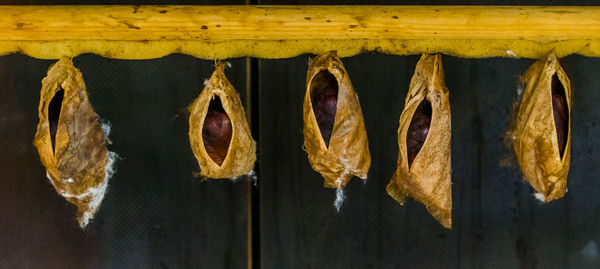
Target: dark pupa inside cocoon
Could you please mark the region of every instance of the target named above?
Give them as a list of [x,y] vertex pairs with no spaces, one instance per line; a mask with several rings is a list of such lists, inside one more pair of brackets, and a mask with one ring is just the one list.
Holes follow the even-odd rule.
[[223,108],[222,103],[219,97],[215,96],[210,102],[203,126],[202,135],[204,146],[206,151],[210,157],[216,164],[221,165],[226,157],[232,136],[232,125],[229,117]]
[[407,150],[408,164],[409,168],[410,168],[415,158],[418,154],[422,147],[427,137],[429,132],[432,114],[432,110],[431,103],[424,99],[418,106],[414,113],[410,124],[407,133],[406,142]]
[[322,70],[318,74],[314,76],[310,84],[311,101],[313,110],[320,132],[324,140],[326,146],[328,148],[334,123],[337,106],[338,90],[338,83],[335,77],[326,70]]
[[55,93],[48,106],[48,112],[49,129],[51,141],[52,149],[54,153],[55,147],[55,140],[58,127],[58,122],[59,124],[61,110],[64,97],[64,91],[65,90],[61,89]]
[[554,122],[555,123],[559,153],[560,151],[561,160],[564,152],[567,140],[569,127],[569,123],[568,106],[564,88],[563,84],[562,84],[556,73],[552,77],[551,87],[552,89],[552,102]]

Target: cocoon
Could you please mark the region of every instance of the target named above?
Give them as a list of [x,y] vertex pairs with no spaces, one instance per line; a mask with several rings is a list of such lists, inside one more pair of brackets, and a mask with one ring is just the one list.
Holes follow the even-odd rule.
[[451,117],[449,99],[449,92],[445,85],[441,55],[422,55],[416,67],[405,102],[404,109],[400,117],[398,132],[398,142],[399,150],[396,170],[387,187],[388,194],[403,205],[408,196],[412,197],[425,205],[430,214],[446,228],[450,230],[452,226],[451,211],[452,207],[451,184]]
[[570,125],[570,118],[572,103],[572,90],[571,83],[565,72],[559,63],[554,50],[544,58],[539,60],[532,65],[520,79],[525,87],[520,103],[514,113],[508,137],[516,156],[518,162],[525,178],[538,193],[543,195],[543,201],[547,202],[563,197],[566,191],[567,179],[570,163],[570,142],[571,138]]
[[205,87],[189,108],[190,113],[189,122],[189,136],[191,147],[200,167],[200,175],[206,178],[232,178],[248,174],[253,168],[256,160],[255,147],[240,98],[235,89],[228,80],[224,73],[225,63],[217,62],[214,71],[209,80],[205,83]]
[[70,202],[78,207],[77,218],[81,227],[85,227],[98,209],[104,196],[112,169],[112,165],[115,155],[107,150],[105,138],[108,134],[104,134],[101,124],[88,99],[86,89],[81,72],[75,67],[69,58],[63,57],[48,70],[47,76],[43,79],[38,110],[39,120],[35,137],[33,142],[39,153],[41,161],[47,171],[47,176],[57,192]]
[[304,132],[304,149],[307,153],[309,161],[313,169],[321,174],[325,178],[324,187],[342,189],[354,175],[366,180],[371,160],[362,112],[357,96],[353,88],[345,68],[335,52],[330,52],[318,56],[310,61],[307,74],[306,91],[303,106]]

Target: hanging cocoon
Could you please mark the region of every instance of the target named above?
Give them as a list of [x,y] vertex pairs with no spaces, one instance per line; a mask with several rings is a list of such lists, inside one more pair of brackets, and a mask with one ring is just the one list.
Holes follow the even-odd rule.
[[71,203],[78,207],[77,218],[81,227],[85,227],[98,209],[104,196],[112,170],[112,164],[117,155],[107,150],[105,139],[109,135],[104,133],[101,124],[88,99],[86,89],[81,72],[75,67],[69,58],[64,57],[51,66],[42,82],[42,86],[38,111],[39,115],[39,121],[36,134],[33,142],[39,153],[41,161],[47,171],[47,176],[58,193]]
[[387,188],[388,194],[403,205],[408,196],[424,204],[431,215],[449,230],[452,226],[451,211],[452,207],[451,184],[451,116],[449,98],[449,92],[445,85],[441,55],[422,55],[416,67],[405,102],[404,109],[399,119],[398,138],[399,151],[396,170]]
[[304,149],[307,153],[312,168],[324,177],[324,187],[342,189],[354,175],[366,180],[371,160],[362,112],[357,96],[353,88],[348,75],[341,61],[333,51],[316,57],[310,62],[307,77],[306,90],[303,107],[304,127]]
[[252,171],[256,160],[255,147],[239,95],[224,74],[225,63],[218,62],[213,73],[200,94],[189,108],[190,113],[189,122],[189,135],[191,147],[200,167],[200,175],[206,178],[232,178],[248,174]]
[[520,79],[525,87],[520,104],[514,114],[509,135],[516,157],[525,178],[538,193],[544,196],[542,200],[548,202],[560,198],[565,194],[567,185],[567,177],[570,164],[570,142],[571,138],[570,125],[570,118],[572,102],[572,90],[570,81],[565,72],[560,65],[556,53],[552,52],[532,65]]

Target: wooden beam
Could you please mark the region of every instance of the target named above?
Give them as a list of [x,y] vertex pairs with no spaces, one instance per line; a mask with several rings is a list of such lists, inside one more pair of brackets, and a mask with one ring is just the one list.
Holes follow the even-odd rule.
[[0,55],[18,52],[39,58],[54,59],[64,55],[73,56],[83,53],[93,53],[112,58],[125,59],[150,59],[173,53],[183,53],[206,59],[220,59],[244,56],[267,58],[284,58],[306,53],[320,53],[334,49],[343,57],[370,51],[391,54],[403,55],[439,52],[460,57],[519,57],[538,58],[555,48],[560,57],[574,53],[594,57],[600,56],[600,7],[416,6],[0,6]]

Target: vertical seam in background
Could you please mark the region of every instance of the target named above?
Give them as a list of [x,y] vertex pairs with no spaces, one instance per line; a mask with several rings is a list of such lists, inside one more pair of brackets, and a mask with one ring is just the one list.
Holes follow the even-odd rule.
[[[259,179],[260,175],[259,158],[259,150],[257,146],[257,141],[260,141],[259,136],[259,92],[260,88],[259,81],[259,60],[250,57],[246,57],[246,96],[247,104],[246,108],[248,120],[250,124],[251,132],[254,138],[257,158],[254,169],[255,174],[255,178],[251,179],[247,184],[248,236],[248,269],[257,269],[262,267],[261,254],[261,236],[260,232],[261,228],[260,209],[260,184]],[[260,0],[245,0],[245,5],[255,5],[259,4]],[[253,183],[255,184],[255,189],[251,188]]]
[[[258,157],[254,168],[255,178],[251,178],[246,184],[246,199],[247,221],[247,269],[260,268],[261,263],[260,258],[260,189],[253,190],[252,187],[254,181],[258,187],[258,179],[259,175],[258,166]],[[258,149],[255,142],[258,140],[258,102],[253,102],[258,100],[258,60],[247,56],[245,60],[246,72],[246,117],[253,134],[257,157],[258,155]],[[258,4],[258,0],[245,0],[245,5],[254,5]]]
[[[254,169],[254,178],[250,177],[247,183],[246,193],[247,227],[247,269],[257,268],[261,268],[260,239],[260,190],[258,178],[260,175],[260,168],[258,164],[260,160],[257,158]],[[258,76],[259,72],[258,59],[254,59],[246,57],[246,116],[253,135],[255,147],[259,136],[259,124],[258,120],[259,114],[258,95],[259,89]],[[255,183],[255,188],[251,185]],[[258,156],[258,147],[256,153]]]
[[[261,241],[262,243],[261,228],[262,228],[261,221],[261,200],[260,183],[259,178],[261,173],[260,168],[260,159],[257,158],[257,163],[255,166],[255,188],[251,188],[252,198],[252,222],[254,227],[252,231],[253,235],[252,249],[253,259],[253,268],[262,268],[262,256],[261,252],[262,248]],[[250,67],[252,80],[251,94],[254,105],[252,107],[253,112],[252,116],[254,124],[253,125],[252,130],[258,140],[260,136],[260,123],[259,119],[260,115],[260,102],[259,98],[260,94],[260,87],[259,76],[260,72],[259,59],[250,59],[251,69]],[[257,155],[259,156],[260,149],[257,148]]]
[[[252,178],[246,184],[246,199],[247,223],[246,222],[247,230],[246,228],[247,235],[247,269],[253,269],[253,252],[252,247],[253,241],[252,232],[252,220],[253,216],[252,211]],[[250,128],[252,128],[251,99],[251,61],[249,57],[246,57],[245,61],[246,79],[245,99],[246,101],[246,117],[249,124]],[[249,5],[251,0],[245,0],[245,5]]]
[[[247,229],[246,228],[247,236],[247,269],[253,269],[253,252],[252,247],[253,241],[252,232],[252,220],[253,216],[252,211],[252,178],[246,184],[246,197],[247,225],[246,223]],[[251,59],[247,56],[245,60],[246,80],[245,98],[246,102],[246,117],[249,124],[250,128],[252,128],[252,117],[251,110],[252,112],[251,87]],[[251,0],[245,0],[245,5],[249,5]]]
[[[252,269],[253,260],[252,239],[253,241],[252,232],[252,220],[253,216],[252,211],[252,178],[246,182],[246,194],[247,228],[246,230],[247,234],[247,268]],[[251,106],[252,102],[251,97],[251,79],[251,59],[248,57],[246,57],[245,65],[246,69],[246,82],[245,97],[246,103],[246,117],[249,124],[250,128],[252,128],[252,121]],[[249,0],[246,0],[246,4],[248,4]]]

